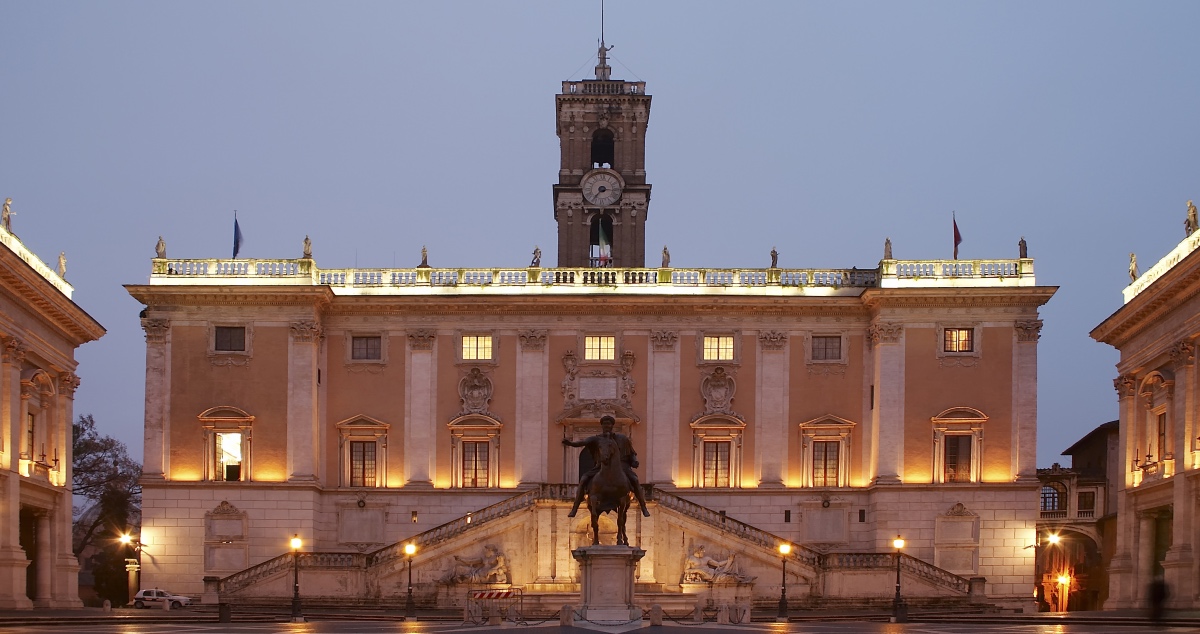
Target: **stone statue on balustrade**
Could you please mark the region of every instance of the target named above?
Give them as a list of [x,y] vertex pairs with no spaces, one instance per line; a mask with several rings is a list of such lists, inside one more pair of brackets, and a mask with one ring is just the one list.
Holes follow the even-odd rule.
[[165,259],[167,254],[166,251],[166,245],[164,240],[162,236],[160,235],[157,242],[155,246],[156,258],[161,259]]
[[541,264],[540,265],[542,254],[540,249],[536,244],[532,254],[533,257],[530,264],[530,268],[540,268]]
[[59,277],[65,279],[66,275],[67,267],[67,259],[64,252],[60,252],[58,259],[58,263],[57,270]]
[[885,239],[883,259],[885,260],[889,260],[893,259],[892,248],[892,244],[889,237]]
[[306,235],[303,242],[303,259],[312,259],[312,243],[308,235]]
[[742,573],[738,568],[733,553],[723,560],[718,560],[705,555],[705,545],[698,545],[687,559],[681,583],[747,583],[753,581],[756,577]]
[[421,262],[417,268],[431,268],[428,262],[428,251],[424,245],[421,250]]
[[1185,235],[1189,236],[1200,228],[1200,224],[1198,224],[1197,209],[1192,200],[1189,200],[1187,204],[1187,215],[1185,219]]
[[12,231],[11,222],[11,216],[14,214],[11,211],[12,198],[6,198],[2,208],[0,211],[0,222],[6,230],[10,232]]
[[778,253],[774,246],[770,253],[771,263],[770,268],[774,269],[778,267]]
[[670,268],[671,257],[668,249],[665,244],[662,253],[661,268]]
[[472,558],[466,558],[455,555],[450,568],[442,578],[441,582],[447,584],[470,583],[512,583],[505,554],[492,544],[484,545],[484,552],[480,557]]
[[1019,249],[1019,259],[1028,259],[1028,250],[1026,241],[1023,235],[1019,241],[1018,245]]
[[1136,281],[1140,274],[1139,273],[1137,259],[1135,253],[1130,253],[1129,270],[1129,275],[1131,283]]

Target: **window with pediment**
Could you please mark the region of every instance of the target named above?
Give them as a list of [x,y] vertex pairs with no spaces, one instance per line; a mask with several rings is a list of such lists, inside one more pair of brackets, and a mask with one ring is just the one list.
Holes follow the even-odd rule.
[[806,487],[849,487],[850,445],[851,433],[857,423],[836,416],[829,415],[799,424],[802,441],[801,483]]
[[934,458],[933,479],[934,483],[956,483],[979,482],[981,477],[983,431],[989,417],[979,410],[967,407],[954,407],[946,410],[931,419],[934,433]]
[[373,488],[386,486],[388,433],[391,425],[369,417],[360,415],[344,420],[336,425],[339,434],[340,460],[340,483],[342,487]]
[[451,435],[452,484],[453,488],[490,488],[499,486],[499,461],[500,433],[503,427],[500,421],[490,416],[471,414],[456,418],[447,425]]
[[693,486],[709,488],[741,488],[742,450],[742,440],[746,425],[742,420],[722,415],[700,417],[690,425],[693,437]]
[[232,482],[251,480],[251,432],[255,417],[238,408],[229,406],[218,406],[205,411],[198,417],[204,437],[205,455],[202,476],[205,481]]

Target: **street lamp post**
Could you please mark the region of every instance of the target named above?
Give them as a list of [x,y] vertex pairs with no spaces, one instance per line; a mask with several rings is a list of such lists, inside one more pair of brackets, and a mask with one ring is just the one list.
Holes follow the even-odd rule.
[[301,548],[302,542],[297,533],[290,542],[293,553],[294,571],[294,589],[292,601],[292,609],[291,622],[305,622],[301,608],[301,602],[299,590],[298,564],[299,560],[299,549]]
[[902,597],[901,596],[901,549],[905,546],[905,541],[899,535],[893,541],[893,545],[896,550],[895,556],[896,564],[896,571],[895,594],[893,602],[893,621],[899,623],[906,622],[907,616]]
[[791,545],[787,543],[779,544],[779,551],[781,556],[782,564],[781,593],[778,608],[776,620],[784,622],[788,621],[788,607],[786,593],[786,566],[787,558],[791,550]]
[[407,595],[405,607],[405,618],[415,618],[415,605],[413,593],[412,576],[412,564],[413,556],[416,551],[416,545],[411,542],[405,545],[404,550],[407,557],[408,576]]
[[138,574],[140,570],[140,556],[141,544],[126,532],[119,537],[119,542],[128,549],[131,549],[135,557],[125,557],[125,561],[127,574],[127,587],[128,601],[132,603],[139,588]]

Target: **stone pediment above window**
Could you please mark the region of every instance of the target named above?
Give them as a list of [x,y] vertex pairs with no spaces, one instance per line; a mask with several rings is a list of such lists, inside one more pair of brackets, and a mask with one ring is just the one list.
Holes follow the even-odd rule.
[[832,415],[827,415],[798,424],[803,433],[807,435],[842,435],[849,434],[858,423]]
[[390,425],[375,419],[363,415],[359,415],[344,420],[336,424],[336,427],[343,436],[382,436],[387,434],[390,429]]
[[256,420],[254,416],[237,407],[227,406],[218,406],[206,410],[197,417],[203,427],[239,427],[251,425]]
[[984,423],[990,418],[979,410],[968,407],[953,407],[945,410],[931,419],[934,424],[965,424]]

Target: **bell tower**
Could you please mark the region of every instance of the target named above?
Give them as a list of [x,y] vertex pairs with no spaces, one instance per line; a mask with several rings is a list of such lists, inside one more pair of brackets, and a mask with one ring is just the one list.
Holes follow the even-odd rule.
[[645,93],[645,82],[631,82],[611,79],[607,56],[609,49],[601,38],[594,79],[562,82],[562,93],[556,96],[557,134],[560,140],[560,166],[558,182],[553,188],[554,213],[558,226],[558,267],[645,267],[645,226],[651,187],[645,180],[645,137],[652,98]]

